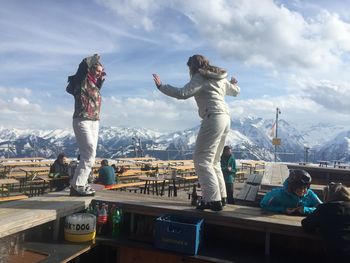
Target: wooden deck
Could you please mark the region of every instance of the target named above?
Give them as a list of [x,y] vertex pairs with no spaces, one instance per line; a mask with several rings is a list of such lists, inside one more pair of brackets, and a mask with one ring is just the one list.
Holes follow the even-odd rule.
[[36,197],[18,201],[14,201],[0,204],[0,238],[50,222],[54,222],[60,218],[82,210],[86,208],[93,198],[91,197],[72,197],[68,196],[68,192],[54,192],[44,196]]
[[252,230],[265,233],[266,237],[265,246],[265,251],[268,255],[270,251],[270,234],[276,234],[316,240],[321,238],[317,235],[312,235],[304,233],[301,227],[301,221],[303,217],[269,213],[263,211],[259,208],[235,205],[229,205],[221,212],[203,211],[199,211],[193,208],[187,199],[183,200],[173,197],[163,197],[148,195],[132,194],[124,192],[102,191],[98,191],[95,197],[72,197],[68,196],[68,192],[61,192],[51,193],[41,197],[37,197],[3,204],[0,204],[0,238],[49,222],[58,222],[61,217],[83,210],[89,205],[92,199],[108,202],[114,202],[126,212],[151,216],[158,216],[169,213],[200,217],[205,219],[205,223],[221,226],[243,229]]

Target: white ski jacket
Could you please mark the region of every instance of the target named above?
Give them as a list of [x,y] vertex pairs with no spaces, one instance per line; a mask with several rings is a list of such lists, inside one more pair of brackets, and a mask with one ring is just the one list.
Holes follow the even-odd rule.
[[224,113],[229,114],[229,110],[224,98],[225,95],[233,96],[237,96],[240,92],[240,88],[236,85],[232,84],[226,79],[228,73],[223,69],[218,73],[203,70],[199,69],[200,72],[193,75],[189,83],[188,83],[182,88],[177,88],[170,85],[161,85],[158,89],[165,94],[172,97],[179,99],[187,99],[194,96],[198,107],[199,116],[203,119],[210,114],[219,114]]

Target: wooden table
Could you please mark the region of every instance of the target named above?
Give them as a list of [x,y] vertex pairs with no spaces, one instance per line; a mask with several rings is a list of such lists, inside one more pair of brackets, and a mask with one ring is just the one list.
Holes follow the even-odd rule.
[[3,172],[5,176],[8,176],[13,171],[18,168],[25,167],[47,167],[49,166],[54,162],[50,161],[40,161],[36,162],[13,162],[9,163],[5,162],[6,163],[0,163],[0,168],[3,168]]
[[330,164],[329,163],[328,161],[318,160],[320,161],[316,161],[319,163],[319,167],[326,167]]
[[19,183],[19,181],[14,179],[0,179],[0,184],[1,196],[9,196],[10,194],[10,189],[8,189],[12,186],[11,185]]
[[0,163],[6,162],[10,162],[25,161],[32,161],[30,162],[40,161],[44,159],[43,157],[26,157],[24,158],[0,158]]
[[31,180],[34,180],[37,175],[42,172],[48,173],[50,171],[50,167],[46,166],[48,167],[24,167],[20,168],[20,170],[26,173],[26,181],[29,178],[31,178]]
[[208,210],[200,211],[191,206],[188,200],[184,201],[176,198],[162,198],[149,195],[142,197],[140,195],[126,194],[115,196],[105,191],[99,196],[94,199],[100,202],[113,202],[125,212],[136,214],[155,216],[163,215],[168,213],[195,217],[204,219],[206,224],[216,225],[261,232],[265,233],[265,254],[270,255],[270,243],[271,235],[275,234],[287,236],[320,241],[321,239],[320,234],[310,234],[306,233],[302,230],[301,223],[303,216],[293,216],[281,214],[276,214],[264,211],[261,208],[236,205],[227,205],[222,212],[215,212]]
[[320,235],[306,233],[302,230],[301,221],[304,217],[300,216],[292,216],[280,214],[275,214],[263,211],[259,208],[234,205],[227,205],[222,212],[215,212],[208,210],[200,211],[191,206],[187,199],[183,200],[176,198],[163,197],[148,195],[137,195],[125,192],[105,191],[97,191],[96,197],[75,197],[69,196],[69,192],[61,192],[49,194],[41,197],[36,197],[20,201],[0,204],[0,238],[16,233],[50,222],[54,222],[54,231],[53,235],[57,237],[60,218],[87,208],[93,198],[100,202],[113,202],[126,213],[131,213],[131,221],[136,219],[132,216],[137,214],[157,217],[168,213],[199,218],[203,218],[206,224],[221,226],[243,230],[262,232],[265,236],[265,253],[268,255],[270,251],[270,240],[272,235],[282,235],[288,237],[296,237],[304,239],[317,241],[321,240]]
[[[152,193],[158,195],[162,196],[164,195],[165,185],[166,182],[171,181],[174,192],[174,196],[176,197],[177,196],[177,192],[176,181],[177,181],[182,178],[180,177],[174,177],[170,175],[161,175],[157,176],[141,176],[140,175],[139,180],[145,182],[144,193],[143,191],[144,194],[148,193],[148,195],[151,189]],[[158,185],[159,184],[161,184],[161,188],[159,192]],[[170,196],[170,191],[169,194]]]
[[60,218],[83,210],[88,207],[93,197],[79,197],[69,196],[69,192],[60,192],[50,193],[44,196],[30,198],[28,199],[0,204],[0,238],[13,234],[47,223],[52,222],[53,224],[53,236],[56,241],[58,237],[60,222]]
[[137,157],[133,158],[116,158],[117,163],[132,162],[148,162],[153,161],[157,158],[151,157]]

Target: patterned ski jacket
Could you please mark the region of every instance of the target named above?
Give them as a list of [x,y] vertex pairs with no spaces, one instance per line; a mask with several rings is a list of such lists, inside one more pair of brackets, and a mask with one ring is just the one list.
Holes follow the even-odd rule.
[[96,84],[91,81],[87,78],[87,74],[92,66],[99,62],[99,55],[96,54],[92,56],[85,58],[80,64],[76,74],[67,78],[69,83],[66,89],[68,93],[73,94],[75,101],[75,110],[72,118],[79,118],[85,120],[91,120],[95,121],[99,120],[100,111],[101,105],[101,97],[100,90],[102,87],[103,81],[100,79],[97,80]]

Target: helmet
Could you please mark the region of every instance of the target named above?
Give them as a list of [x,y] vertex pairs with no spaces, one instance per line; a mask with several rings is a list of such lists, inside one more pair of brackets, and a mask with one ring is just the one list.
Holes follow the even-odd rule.
[[309,189],[311,182],[311,177],[309,173],[304,170],[295,169],[291,169],[289,175],[289,181],[288,186],[290,191],[293,192],[298,188],[303,187],[308,187]]

